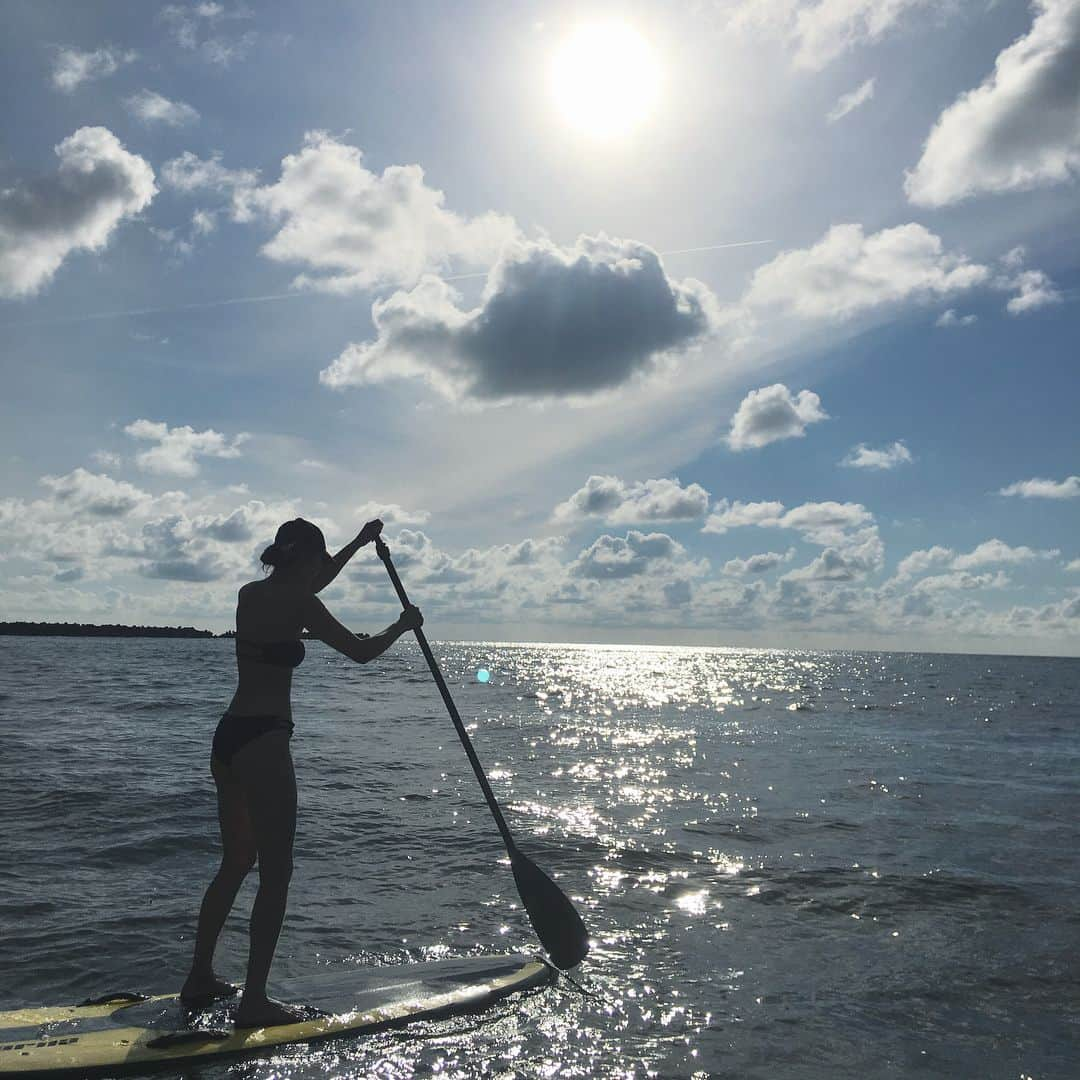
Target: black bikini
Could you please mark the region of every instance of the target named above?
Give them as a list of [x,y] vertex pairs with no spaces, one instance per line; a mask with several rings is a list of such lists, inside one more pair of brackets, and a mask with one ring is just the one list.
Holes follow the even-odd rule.
[[[236,752],[253,739],[267,732],[280,729],[292,734],[294,725],[292,721],[278,714],[246,715],[233,714],[227,711],[222,716],[213,737],[213,754],[228,766]],[[305,659],[305,650],[302,640],[292,640],[268,643],[244,639],[237,639],[259,647],[263,653],[257,660],[275,666],[295,668]]]

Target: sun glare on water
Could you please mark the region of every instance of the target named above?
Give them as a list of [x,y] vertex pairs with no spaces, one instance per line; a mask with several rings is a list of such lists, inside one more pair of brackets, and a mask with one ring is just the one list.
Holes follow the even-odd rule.
[[563,116],[579,130],[599,138],[607,138],[627,133],[648,116],[658,96],[660,77],[656,58],[649,44],[642,35],[624,22],[585,25],[579,28],[561,45],[555,56],[551,72],[553,94]]

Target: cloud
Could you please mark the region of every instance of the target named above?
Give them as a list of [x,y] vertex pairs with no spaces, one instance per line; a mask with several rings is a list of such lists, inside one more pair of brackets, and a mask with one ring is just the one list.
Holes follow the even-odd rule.
[[794,549],[789,549],[786,553],[766,552],[753,555],[746,559],[738,558],[727,561],[724,565],[722,571],[725,575],[734,576],[741,576],[765,573],[790,560],[794,557]]
[[56,47],[51,77],[54,88],[69,93],[85,82],[106,77],[115,73],[121,65],[132,62],[138,55],[132,50],[121,51],[108,45],[89,52],[72,47]]
[[879,570],[883,564],[884,548],[875,526],[861,530],[853,536],[844,538],[844,547],[828,546],[808,565],[789,572],[784,579],[796,581],[810,581],[834,583],[855,581]]
[[573,523],[597,516],[614,525],[649,522],[694,520],[703,518],[708,508],[709,493],[695,482],[684,488],[677,479],[654,479],[628,484],[613,476],[591,475],[583,487],[554,509],[552,519],[557,522]]
[[1006,588],[1011,581],[1004,572],[1000,570],[994,573],[972,574],[964,571],[928,576],[914,583],[912,596],[922,593],[933,593],[959,591],[968,591],[989,588]]
[[980,544],[970,552],[955,557],[950,565],[955,569],[962,570],[998,563],[1020,563],[1040,559],[1057,558],[1061,552],[1057,549],[1036,550],[1024,545],[1012,547],[999,539],[995,538]]
[[999,494],[1006,496],[1018,496],[1024,498],[1037,498],[1064,499],[1080,497],[1080,476],[1071,475],[1060,481],[1038,478],[1017,482],[1000,489]]
[[870,77],[857,88],[849,93],[842,95],[827,115],[827,121],[831,124],[842,118],[866,102],[873,98],[876,78]]
[[468,265],[487,266],[519,232],[512,218],[491,212],[469,220],[444,208],[444,192],[426,185],[420,165],[389,166],[379,175],[362,166],[362,150],[341,142],[323,131],[308,132],[302,150],[283,159],[280,179],[274,184],[237,190],[234,213],[239,221],[259,216],[279,226],[277,234],[260,249],[265,256],[278,262],[303,264],[312,272],[298,277],[296,284],[337,292],[351,292],[383,284],[413,286],[425,272],[445,270],[458,258]]
[[860,224],[833,225],[819,242],[809,248],[785,251],[756,271],[741,304],[749,316],[788,317],[827,322],[843,321],[883,307],[909,301],[925,301],[958,294],[990,281],[990,268],[969,262],[963,255],[946,253],[940,238],[919,224],[909,223],[866,236]]
[[430,519],[430,512],[422,510],[406,510],[396,503],[385,503],[377,501],[368,501],[356,508],[354,513],[357,520],[363,522],[375,519],[381,519],[386,526],[395,525],[423,525]]
[[152,496],[129,483],[115,480],[104,474],[95,474],[80,467],[63,476],[44,475],[40,481],[53,491],[55,501],[66,506],[75,512],[110,518],[125,516],[149,501]]
[[250,18],[249,12],[241,6],[229,11],[222,3],[201,1],[187,5],[167,4],[159,13],[159,17],[169,28],[174,38],[182,48],[195,52],[208,62],[224,67],[247,54],[257,37],[253,30],[240,34],[231,34],[221,31],[227,21]]
[[777,384],[750,391],[740,404],[733,417],[727,440],[729,446],[735,450],[758,448],[782,439],[804,436],[806,425],[827,419],[828,415],[822,408],[817,393],[803,389],[795,398],[784,384]]
[[197,122],[199,118],[198,111],[186,103],[172,101],[157,92],[146,89],[142,89],[124,99],[124,105],[135,118],[146,125],[161,124],[173,127],[178,127]]
[[941,0],[811,0],[807,3],[796,0],[744,0],[736,5],[731,18],[735,26],[759,26],[784,33],[795,45],[795,65],[817,72],[845,53],[862,44],[878,42],[899,25],[909,12],[921,8],[945,6]]
[[732,528],[748,526],[786,528],[799,532],[805,541],[825,547],[846,548],[865,544],[877,535],[873,514],[861,504],[830,501],[804,503],[785,512],[780,502],[732,503],[720,499],[701,531],[707,533],[723,533]]
[[1075,559],[1067,563],[1066,570],[1071,571],[1080,571],[1080,558]]
[[752,525],[765,526],[778,526],[784,511],[784,503],[772,501],[746,503],[721,499],[716,505],[713,512],[706,521],[701,531],[705,533],[724,534],[730,529]]
[[882,449],[871,449],[865,444],[859,444],[850,451],[840,464],[847,467],[889,470],[913,460],[910,451],[901,439]]
[[104,127],[82,127],[54,147],[60,162],[56,175],[19,183],[0,191],[0,298],[33,295],[46,285],[69,253],[79,250],[97,251],[105,247],[119,222],[144,210],[156,193],[153,170],[144,159],[125,150],[114,134]]
[[1062,296],[1051,280],[1044,272],[1037,270],[1026,270],[1019,273],[1011,285],[1019,289],[1019,294],[1008,301],[1006,308],[1009,314],[1019,315],[1062,301]]
[[955,309],[949,308],[936,320],[935,325],[943,328],[973,325],[977,320],[977,316],[973,314],[966,314],[962,316],[958,316]]
[[189,150],[166,162],[161,168],[161,179],[164,185],[185,192],[210,190],[231,195],[237,191],[245,192],[257,184],[258,174],[257,170],[229,170],[222,165],[220,152],[207,159],[201,159]]
[[427,275],[412,292],[398,292],[371,307],[378,337],[372,342],[350,345],[320,375],[320,382],[333,388],[360,386],[402,377],[422,378],[444,398],[486,404],[521,399],[565,398],[612,390],[657,371],[666,355],[688,348],[710,330],[714,300],[704,285],[690,278],[680,282],[669,279],[655,250],[633,241],[610,239],[603,234],[579,237],[574,247],[561,248],[546,240],[512,244],[489,274],[480,305],[470,312],[457,307],[458,296],[445,282]]
[[148,557],[139,565],[139,573],[148,578],[197,582],[215,581],[223,578],[231,571],[228,562],[221,557],[216,549],[195,534],[192,523],[180,514],[143,525],[141,539]]
[[941,114],[927,138],[919,163],[906,176],[904,186],[910,202],[925,207],[942,207],[982,193],[1027,189],[1067,181],[1080,173],[1080,0],[1034,0],[1035,18],[1029,31],[998,54],[993,73],[978,87],[963,94]]
[[948,565],[955,556],[955,552],[950,548],[936,545],[928,549],[915,550],[899,562],[897,570],[897,577],[903,579],[910,578],[921,574],[934,567]]
[[139,419],[124,427],[125,433],[137,439],[154,441],[157,445],[137,453],[135,459],[137,466],[147,472],[187,477],[195,476],[200,471],[195,458],[201,456],[232,458],[240,456],[239,446],[251,436],[245,433],[237,434],[230,445],[226,437],[210,429],[198,433],[189,426],[171,428],[165,423]]
[[625,578],[643,574],[658,562],[671,561],[686,555],[685,548],[665,533],[644,534],[636,530],[629,530],[624,538],[604,534],[596,539],[590,546],[582,551],[569,569],[570,575],[597,580],[608,580]]

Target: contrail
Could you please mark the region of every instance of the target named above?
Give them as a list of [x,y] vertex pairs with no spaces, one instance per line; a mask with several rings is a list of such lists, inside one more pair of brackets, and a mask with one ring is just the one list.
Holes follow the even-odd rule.
[[[292,292],[232,298],[167,306],[94,313],[46,319],[1,323],[0,329],[66,324],[97,320],[115,319],[236,305],[259,303],[293,299],[327,294],[316,291],[292,291]],[[774,240],[753,240],[665,251],[658,253],[663,257],[692,253],[712,251],[774,243]],[[442,280],[453,281],[486,277],[488,271],[447,276]]]

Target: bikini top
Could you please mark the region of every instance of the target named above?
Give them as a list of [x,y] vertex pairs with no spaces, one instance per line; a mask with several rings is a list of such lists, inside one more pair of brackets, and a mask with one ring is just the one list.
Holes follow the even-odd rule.
[[263,642],[238,638],[237,640],[260,648],[261,656],[253,658],[275,666],[295,668],[301,664],[305,657],[305,648],[302,640],[289,640],[277,642]]

